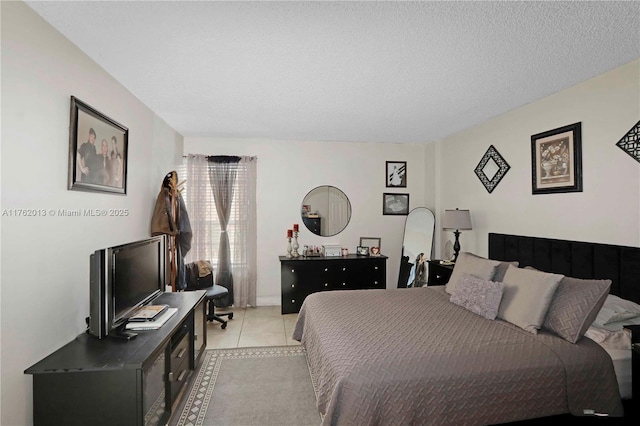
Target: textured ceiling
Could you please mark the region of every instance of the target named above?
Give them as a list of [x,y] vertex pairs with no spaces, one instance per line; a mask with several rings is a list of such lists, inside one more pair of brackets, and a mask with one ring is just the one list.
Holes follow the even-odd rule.
[[640,2],[398,2],[298,2],[137,1],[27,2],[30,6],[182,135],[239,138],[261,138],[290,140],[425,143],[437,140],[523,105],[562,90],[640,57]]

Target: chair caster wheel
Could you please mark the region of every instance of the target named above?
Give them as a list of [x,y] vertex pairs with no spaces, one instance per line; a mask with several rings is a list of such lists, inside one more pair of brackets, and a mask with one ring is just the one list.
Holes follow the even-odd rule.
[[228,316],[228,317],[230,320],[233,319],[233,313],[230,313]]
[[222,323],[221,327],[222,329],[226,329],[227,325],[226,323]]

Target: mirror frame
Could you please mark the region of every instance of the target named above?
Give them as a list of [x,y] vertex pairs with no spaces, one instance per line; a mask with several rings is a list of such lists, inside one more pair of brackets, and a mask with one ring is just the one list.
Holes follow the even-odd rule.
[[[475,173],[482,183],[487,191],[491,193],[506,174],[510,167],[509,165],[492,144],[485,153],[475,169]],[[491,179],[484,173],[484,168],[490,160],[493,160],[497,165],[499,169]]]
[[[300,216],[302,221],[305,226],[312,234],[317,235],[321,237],[332,237],[339,234],[344,231],[350,222],[352,215],[352,207],[349,198],[344,191],[337,187],[332,185],[320,185],[311,189],[303,198],[300,210]],[[310,219],[304,215],[304,207],[307,203],[306,201],[310,194],[317,190],[321,189],[326,187],[328,192],[332,188],[339,192],[343,196],[346,203],[348,214],[345,222],[341,229],[331,234],[322,234],[322,224],[320,227],[320,233],[316,233],[313,229],[311,229],[305,221],[305,219]],[[322,219],[326,220],[326,217],[319,217]]]
[[[398,280],[398,288],[409,288],[408,284],[411,277],[411,272],[416,267],[415,262],[416,258],[411,258],[405,251],[407,235],[407,226],[409,221],[412,217],[412,213],[425,212],[429,212],[433,223],[433,229],[431,229],[431,246],[425,251],[418,253],[411,253],[412,255],[417,257],[422,252],[424,263],[428,262],[431,258],[434,249],[435,229],[435,215],[431,209],[424,207],[417,207],[410,211],[405,220],[405,224],[403,233],[402,248],[400,259],[400,264]],[[425,267],[420,270],[424,274],[428,273],[427,272],[426,264]],[[424,284],[426,286],[426,276],[422,276]],[[414,230],[416,227],[412,227]]]

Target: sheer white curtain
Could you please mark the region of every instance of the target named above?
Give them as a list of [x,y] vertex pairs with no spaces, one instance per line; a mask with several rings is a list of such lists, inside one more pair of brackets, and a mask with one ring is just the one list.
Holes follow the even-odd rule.
[[[256,208],[256,179],[257,157],[240,157],[240,161],[234,164],[236,176],[233,191],[233,196],[227,228],[230,250],[231,271],[233,279],[233,305],[239,307],[256,306],[257,229]],[[217,165],[209,161],[209,157],[204,155],[188,154],[181,173],[186,178],[184,198],[190,218],[193,235],[191,250],[184,261],[210,260],[215,268],[219,257],[218,252],[220,245],[221,228],[215,203],[209,170]]]
[[246,173],[243,188],[239,187],[235,194],[234,202],[237,208],[231,212],[235,212],[235,220],[236,226],[234,234],[230,236],[233,242],[231,255],[232,261],[232,271],[234,279],[234,305],[239,307],[256,306],[257,230],[256,197],[256,169],[257,161],[256,157],[241,157],[239,168]]

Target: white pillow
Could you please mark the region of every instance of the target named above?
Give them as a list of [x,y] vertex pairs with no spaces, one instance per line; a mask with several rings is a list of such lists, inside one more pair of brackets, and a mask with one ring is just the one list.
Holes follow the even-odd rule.
[[622,329],[615,331],[603,329],[595,326],[591,326],[587,330],[584,335],[585,336],[596,342],[606,349],[631,349],[631,336],[626,331]]
[[467,252],[461,252],[457,259],[452,273],[445,289],[448,294],[452,295],[456,286],[462,281],[464,275],[468,274],[480,279],[489,281],[493,280],[497,268],[500,264],[500,262],[483,258]]
[[628,300],[610,294],[607,297],[603,306],[599,312],[593,324],[601,328],[608,324],[615,323],[637,317],[640,317],[640,305]]
[[509,265],[503,281],[504,286],[502,299],[498,313],[498,318],[505,320],[525,330],[535,334],[542,324],[546,315],[555,292],[563,275],[548,273],[531,269],[522,269]]

